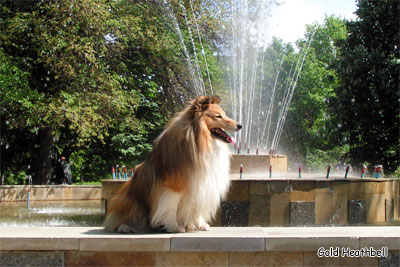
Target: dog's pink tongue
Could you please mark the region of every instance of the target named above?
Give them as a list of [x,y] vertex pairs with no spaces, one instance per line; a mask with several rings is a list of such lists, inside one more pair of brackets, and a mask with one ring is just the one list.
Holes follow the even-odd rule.
[[236,143],[236,142],[234,137],[230,137],[230,141],[234,146]]

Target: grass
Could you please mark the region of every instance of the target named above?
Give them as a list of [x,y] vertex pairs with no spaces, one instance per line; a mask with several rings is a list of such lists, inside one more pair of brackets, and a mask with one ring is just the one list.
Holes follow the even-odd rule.
[[72,184],[74,185],[101,185],[101,181],[93,181],[89,182],[78,182]]

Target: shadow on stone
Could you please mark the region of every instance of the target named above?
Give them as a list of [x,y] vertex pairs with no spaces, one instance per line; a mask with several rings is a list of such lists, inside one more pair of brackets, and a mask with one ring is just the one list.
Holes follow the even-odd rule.
[[366,222],[366,201],[364,200],[349,200],[348,203],[348,224],[351,225],[365,224]]

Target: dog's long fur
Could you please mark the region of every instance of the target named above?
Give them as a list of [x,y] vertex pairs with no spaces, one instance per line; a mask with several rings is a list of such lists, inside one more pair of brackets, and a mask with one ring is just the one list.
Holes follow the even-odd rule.
[[225,196],[229,187],[229,174],[230,152],[226,142],[211,134],[210,129],[215,128],[223,128],[229,130],[238,130],[242,127],[235,121],[227,117],[219,105],[220,98],[213,96],[201,96],[192,101],[189,106],[170,120],[161,134],[156,140],[152,150],[145,161],[136,167],[134,175],[120,190],[108,207],[108,212],[104,225],[107,232],[148,232],[162,230],[169,232],[184,232],[189,229],[200,230],[209,230],[208,222],[214,217],[221,201]]

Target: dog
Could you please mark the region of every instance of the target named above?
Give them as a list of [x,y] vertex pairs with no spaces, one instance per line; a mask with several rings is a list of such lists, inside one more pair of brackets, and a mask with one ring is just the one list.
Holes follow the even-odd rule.
[[235,140],[224,130],[238,131],[243,127],[237,122],[227,117],[224,111],[219,105],[221,99],[216,96],[201,96],[191,101],[190,105],[181,112],[177,113],[167,124],[164,130],[155,141],[152,150],[144,161],[136,167],[133,177],[122,187],[110,203],[104,225],[106,232],[126,232],[142,233],[159,231],[177,233],[192,230],[208,231],[210,228],[209,223],[215,215],[222,199],[224,199],[230,186],[229,176],[230,160],[230,155],[229,143],[235,144]]

